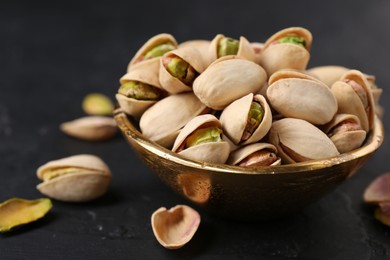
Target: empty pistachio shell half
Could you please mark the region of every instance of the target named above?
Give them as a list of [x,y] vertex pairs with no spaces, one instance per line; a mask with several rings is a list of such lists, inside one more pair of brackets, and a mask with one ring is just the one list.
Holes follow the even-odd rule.
[[68,135],[82,140],[91,141],[101,141],[106,140],[111,138],[115,135],[117,131],[117,127],[116,123],[114,119],[110,117],[96,116],[86,116],[72,121],[61,123],[60,128],[64,133]]
[[54,199],[63,201],[76,202],[90,201],[99,197],[105,194],[111,181],[111,173],[109,168],[99,157],[92,155],[82,154],[51,161],[41,166],[37,170],[37,177],[44,181],[37,186],[37,188],[40,192]]
[[224,109],[220,117],[220,120],[226,135],[237,145],[253,143],[258,141],[264,137],[268,132],[272,123],[272,117],[271,110],[265,98],[261,95],[254,95],[251,93],[241,98],[236,100]]
[[186,244],[191,240],[198,228],[201,220],[199,213],[190,207],[183,205],[178,205],[168,210],[164,207],[160,208],[153,213],[151,217],[151,223],[154,235],[160,244],[164,247],[170,249],[176,249],[180,248]]
[[312,37],[311,33],[307,29],[300,27],[290,27],[280,31],[271,36],[265,43],[261,53],[260,64],[266,71],[269,76],[278,70],[287,68],[301,70],[305,70],[310,58],[310,54],[309,52],[311,47]]
[[288,163],[302,162],[314,159],[323,159],[333,157],[339,155],[337,148],[327,135],[319,129],[305,120],[292,118],[284,118],[273,123],[269,135],[269,141],[276,147],[283,162]]
[[311,123],[320,125],[329,122],[337,112],[337,102],[329,87],[320,81],[306,74],[290,70],[281,70],[274,73],[269,80],[269,86],[267,89],[267,96],[270,103],[275,110],[286,117],[290,117],[303,119]]
[[223,109],[232,102],[250,93],[258,93],[263,86],[266,80],[266,74],[263,68],[251,61],[238,58],[234,56],[226,56],[217,60],[213,63],[200,75],[195,79],[193,86],[193,90],[196,96],[207,106],[216,110],[221,110]]
[[271,166],[278,165],[282,164],[281,163],[281,159],[277,155],[277,150],[275,146],[271,144],[265,143],[253,143],[255,144],[250,144],[242,147],[238,149],[231,153],[227,162],[228,164],[246,167]]
[[52,207],[50,199],[45,198],[34,200],[29,200],[18,198],[12,198],[0,204],[0,233],[9,231],[18,226],[33,222],[41,218],[47,214]]
[[110,98],[109,99],[106,95],[99,93],[90,93],[84,97],[82,104],[82,107],[85,113],[91,115],[111,115],[114,109],[114,106]]
[[367,187],[365,190],[363,197],[364,201],[368,203],[372,203],[377,204],[383,202],[390,202],[390,172],[383,174],[374,179]]
[[173,146],[172,151],[192,159],[194,159],[206,162],[219,163],[225,163],[229,155],[230,150],[230,146],[222,137],[222,128],[221,124],[217,118],[209,113],[204,115],[201,115],[194,118],[186,124],[177,137]]

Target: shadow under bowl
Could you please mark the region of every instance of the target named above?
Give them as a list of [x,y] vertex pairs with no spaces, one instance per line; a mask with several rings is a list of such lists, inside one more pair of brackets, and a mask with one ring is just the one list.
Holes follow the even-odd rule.
[[262,220],[282,217],[300,210],[310,203],[317,200],[322,196],[331,191],[355,173],[380,146],[383,141],[384,133],[382,121],[376,117],[374,127],[363,146],[350,152],[334,157],[322,160],[316,160],[300,163],[268,167],[247,168],[222,164],[207,163],[189,159],[175,153],[145,138],[137,128],[134,120],[128,116],[119,108],[114,112],[114,117],[125,138],[131,146],[140,156],[149,168],[169,187],[190,201],[213,214],[217,214],[223,217],[239,220]]

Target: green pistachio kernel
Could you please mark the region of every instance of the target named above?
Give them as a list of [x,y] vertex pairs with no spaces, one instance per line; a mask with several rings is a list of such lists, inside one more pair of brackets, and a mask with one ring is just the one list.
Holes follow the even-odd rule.
[[160,97],[160,91],[156,88],[147,84],[141,82],[135,81],[130,81],[121,85],[118,91],[118,93],[138,100],[158,100]]
[[175,49],[175,46],[171,43],[167,42],[156,46],[150,50],[144,55],[144,59],[150,59],[155,57],[159,57],[165,54],[166,52],[171,51]]
[[303,37],[295,36],[286,36],[279,39],[279,43],[288,43],[300,45],[304,47],[306,47],[306,43],[304,38]]
[[185,61],[178,57],[175,57],[168,59],[168,63],[167,61],[166,67],[169,73],[173,76],[177,78],[187,85],[192,85],[192,83],[195,79],[197,75],[197,73],[192,66],[191,66]]
[[207,127],[205,128],[201,128],[195,131],[189,136],[187,137],[186,142],[186,147],[189,147],[197,145],[204,143],[213,142],[218,142],[222,141],[221,137],[222,131],[220,128],[216,127]]
[[225,37],[219,42],[218,47],[218,58],[223,56],[230,55],[236,55],[238,51],[239,47],[239,41],[235,39],[229,37]]
[[248,113],[247,122],[242,138],[243,141],[247,140],[253,133],[258,127],[263,119],[264,115],[264,110],[260,104],[256,102],[252,102],[251,105],[250,109]]

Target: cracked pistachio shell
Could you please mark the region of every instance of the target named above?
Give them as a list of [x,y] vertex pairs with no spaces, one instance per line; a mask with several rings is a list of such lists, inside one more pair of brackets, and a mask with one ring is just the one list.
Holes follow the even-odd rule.
[[205,114],[196,117],[189,121],[181,131],[177,137],[173,146],[172,151],[189,158],[205,162],[218,163],[225,163],[229,155],[230,149],[230,144],[222,139],[222,140],[218,142],[210,142],[198,144],[187,148],[183,150],[178,152],[179,147],[181,146],[188,136],[198,129],[206,127],[216,127],[222,129],[221,122],[213,115],[209,114]]
[[0,204],[0,233],[9,231],[16,227],[33,222],[45,216],[49,212],[52,207],[51,199],[43,198],[35,200],[29,200],[18,198],[12,198]]
[[98,116],[88,116],[66,122],[62,123],[60,126],[61,131],[68,135],[82,140],[91,141],[101,141],[109,139],[113,137],[117,132],[117,125],[114,119],[110,117]]
[[[253,92],[241,98],[236,100],[226,107],[221,114],[220,119],[224,132],[234,144],[239,145],[243,145],[256,142],[262,139],[268,132],[271,127],[272,123],[272,115],[271,110],[265,98],[261,95],[253,95]],[[260,124],[248,139],[244,141],[241,140],[245,130],[248,120],[248,113],[251,107],[252,101],[254,101],[260,104],[264,111],[263,117]]]
[[363,197],[364,201],[367,203],[377,204],[383,202],[390,202],[390,172],[389,172],[382,174],[375,178],[367,187],[364,192]]
[[[235,55],[242,58],[255,62],[256,58],[255,57],[255,53],[252,47],[250,42],[244,37],[240,36],[238,49],[237,54],[233,54]],[[222,34],[217,34],[211,42],[209,48],[208,52],[209,60],[208,65],[218,59],[218,47],[220,41],[226,37]]]
[[[228,159],[227,164],[233,165],[237,165],[246,158],[256,152],[258,152],[264,150],[268,150],[276,155],[277,151],[277,150],[275,146],[271,144],[267,143],[254,143],[241,147],[230,154],[229,158]],[[281,158],[275,157],[276,160],[272,162],[269,166],[280,165],[281,163]]]
[[[150,50],[154,48],[154,47],[164,43],[170,43],[177,48],[178,45],[176,39],[170,34],[163,33],[154,36],[151,38],[146,42],[144,44],[136,53],[130,62],[128,66],[128,71],[137,65],[147,60],[143,60],[143,56]],[[160,58],[161,57],[156,57],[155,59],[159,60]]]
[[216,110],[221,110],[223,109],[232,102],[250,93],[256,93],[260,91],[266,81],[267,75],[262,67],[251,61],[239,58],[235,56],[224,56],[213,63],[199,76],[195,79],[193,86],[193,90],[196,96],[207,106]]
[[277,149],[281,158],[283,163],[291,163],[320,159],[324,159],[340,155],[336,147],[327,135],[315,126],[305,120],[292,118],[284,118],[273,123],[269,133],[269,140]]
[[319,66],[308,69],[307,72],[308,74],[313,76],[321,81],[330,87],[334,84],[333,83],[339,80],[343,74],[349,70],[348,68],[342,66],[332,65],[329,65],[325,66]]
[[192,67],[198,74],[202,73],[205,69],[205,65],[201,54],[198,50],[192,47],[187,47],[185,48],[180,48],[173,51],[167,53],[163,55],[162,59],[160,59],[160,65],[159,80],[161,85],[163,89],[172,94],[176,94],[178,93],[192,91],[192,85],[187,85],[180,80],[176,77],[172,76],[164,65],[164,59],[170,56],[176,56],[182,59]]
[[272,75],[269,80],[269,86],[267,90],[267,95],[269,102],[274,109],[286,117],[290,117],[303,119],[311,123],[321,125],[330,121],[337,112],[337,102],[329,87],[320,81],[304,73],[290,70],[280,70]]
[[[355,115],[345,114],[336,114],[334,118],[327,124],[323,126],[323,131],[328,135],[335,145],[340,153],[348,152],[360,147],[363,143],[366,137],[366,132],[361,127],[360,120]],[[335,134],[330,133],[335,130],[335,127],[339,127]],[[348,125],[352,125],[353,128],[351,130]],[[345,126],[340,125],[345,123]]]
[[196,232],[200,224],[201,218],[198,212],[188,206],[184,205],[178,205],[168,210],[164,207],[160,208],[153,213],[151,217],[151,224],[153,232],[156,238],[161,245],[166,248],[171,249],[176,249],[180,248],[189,242],[192,238]]
[[[310,51],[312,39],[312,35],[307,29],[300,27],[291,27],[282,30],[276,33],[269,38],[265,43],[261,53],[260,64],[266,71],[269,76],[278,70],[287,68],[301,70],[305,70],[310,58]],[[304,38],[306,43],[306,48],[300,45],[288,43],[277,43],[277,41],[286,36],[296,36]]]
[[144,112],[140,119],[140,128],[143,135],[153,141],[167,148],[171,148],[180,131],[192,118],[204,112],[207,108],[192,92],[188,92],[169,96],[161,100]]
[[[161,90],[161,94],[163,95],[163,91],[160,84],[159,79],[159,75],[160,59],[152,59],[143,62],[139,64],[122,76],[120,80],[120,85],[130,81],[136,81],[144,83]],[[158,101],[152,100],[140,100],[133,98],[117,93],[115,96],[120,106],[126,114],[139,118],[145,110],[157,102]]]
[[103,160],[96,156],[87,154],[82,154],[51,161],[41,166],[37,170],[37,177],[44,181],[37,186],[37,188],[40,192],[56,200],[72,202],[81,202],[93,200],[105,194],[111,181],[111,174],[110,170]]
[[[356,115],[359,119],[362,126],[363,130],[368,131],[372,129],[374,121],[375,111],[375,106],[370,86],[364,74],[357,70],[349,70],[343,75],[339,81],[337,81],[332,85],[331,90],[336,98],[338,105],[338,109],[337,113],[342,114],[351,114]],[[357,94],[350,84],[346,83],[345,80],[353,80],[363,88],[362,98]],[[367,107],[363,104],[362,99],[367,105]]]

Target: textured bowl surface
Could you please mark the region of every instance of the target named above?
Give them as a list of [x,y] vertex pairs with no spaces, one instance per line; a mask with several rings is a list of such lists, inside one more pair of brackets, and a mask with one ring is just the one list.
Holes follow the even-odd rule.
[[323,160],[313,160],[308,162],[269,167],[260,167],[253,169],[227,165],[206,163],[188,159],[146,139],[139,131],[134,121],[119,108],[115,111],[114,116],[125,138],[133,148],[150,168],[166,184],[174,190],[195,204],[211,212],[222,216],[241,220],[270,219],[285,216],[301,209],[308,204],[316,200],[336,187],[355,173],[382,144],[384,132],[382,122],[376,117],[374,130],[370,134],[363,147],[336,157]]

